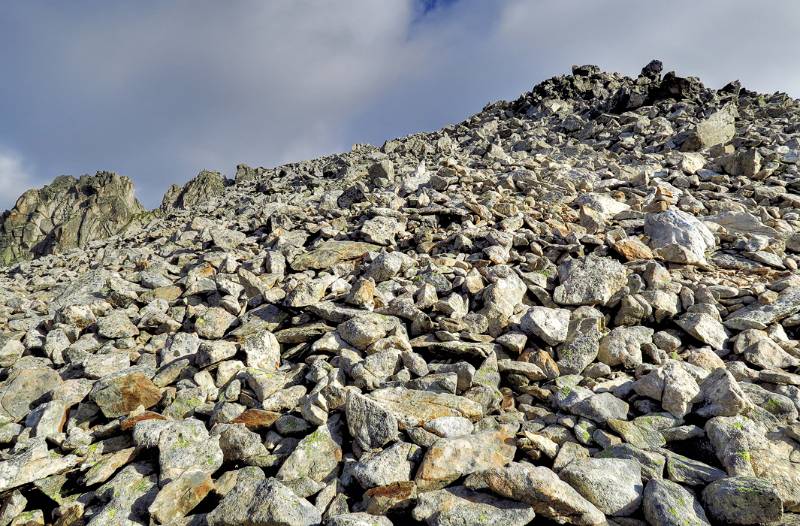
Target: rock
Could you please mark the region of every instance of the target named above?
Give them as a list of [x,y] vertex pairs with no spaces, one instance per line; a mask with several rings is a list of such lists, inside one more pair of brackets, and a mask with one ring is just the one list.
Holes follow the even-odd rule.
[[723,325],[718,321],[708,314],[696,312],[691,312],[685,314],[676,320],[676,324],[693,337],[709,345],[714,349],[719,350],[723,348],[728,336]]
[[600,193],[586,193],[579,196],[575,201],[575,205],[583,205],[596,211],[606,218],[612,217],[616,214],[630,210],[630,206],[611,197],[606,194]]
[[386,517],[372,515],[364,512],[358,512],[356,513],[348,513],[337,515],[329,519],[326,523],[327,526],[392,526],[392,522]]
[[641,505],[643,489],[640,464],[635,460],[612,458],[591,458],[583,460],[576,461],[568,465],[559,473],[559,477],[570,485],[605,514],[615,516],[627,516],[633,514]]
[[471,421],[463,417],[449,416],[443,416],[424,423],[424,429],[438,436],[445,438],[451,438],[464,436],[472,434],[474,427]]
[[604,423],[611,419],[626,420],[628,415],[629,407],[627,403],[610,393],[599,393],[601,394],[592,395],[573,405],[570,409],[572,413],[589,419],[597,422]]
[[303,254],[292,260],[290,264],[292,269],[296,271],[300,271],[312,269],[316,270],[329,268],[342,261],[346,261],[359,258],[371,251],[378,251],[380,247],[370,243],[346,241],[327,241],[320,244],[314,249]]
[[561,374],[579,374],[590,364],[595,360],[598,355],[600,342],[602,335],[599,328],[598,320],[594,318],[584,318],[571,321],[567,340],[557,348],[558,359],[557,364]]
[[800,509],[799,419],[800,235],[797,103],[782,94],[761,95],[733,83],[715,91],[652,62],[634,79],[586,65],[541,83],[515,100],[495,102],[464,122],[438,130],[271,168],[238,165],[235,181],[206,170],[182,187],[170,187],[161,209],[146,213],[133,199],[127,180],[112,175],[62,180],[27,193],[0,220],[0,260],[15,262],[0,269],[0,523],[111,524],[524,524],[531,522],[616,525],[731,523],[696,500],[728,479],[757,478],[753,508],[778,515],[762,496],[778,496],[784,514],[774,522],[793,524]]
[[141,405],[147,409],[157,404],[161,399],[161,392],[148,377],[138,371],[127,374],[120,374],[108,379],[104,379],[95,384],[92,393],[93,399],[105,416],[110,418],[127,415]]
[[748,362],[757,367],[767,369],[781,369],[796,366],[800,364],[800,359],[787,353],[777,343],[772,340],[766,332],[755,329],[749,329],[740,333],[737,337],[734,346],[734,352],[740,355]]
[[162,199],[161,209],[167,211],[174,208],[187,209],[196,206],[206,204],[214,198],[223,194],[226,184],[226,179],[219,172],[202,170],[197,176],[185,184],[182,188],[176,185],[172,185]]
[[745,411],[751,405],[732,374],[724,368],[717,368],[700,384],[701,395],[704,405],[695,411],[702,416],[734,416]]
[[146,211],[134,196],[133,185],[129,178],[109,172],[98,172],[93,176],[86,175],[77,179],[70,176],[61,176],[42,188],[25,192],[9,212],[0,216],[0,264],[9,265],[15,262],[79,247],[87,247],[91,241],[107,238],[119,232],[136,216]]
[[242,349],[246,356],[246,366],[270,371],[277,369],[280,365],[281,358],[280,353],[280,345],[273,333],[267,330],[263,330],[248,337],[242,344]]
[[484,307],[480,313],[487,319],[490,334],[499,335],[508,324],[508,320],[513,314],[525,295],[527,288],[520,278],[511,272],[508,276],[499,278],[496,282],[491,284],[484,289],[483,295]]
[[202,422],[194,419],[185,419],[168,425],[160,433],[157,440],[158,454],[160,471],[159,480],[161,484],[175,480],[189,472],[213,473],[223,464],[223,453],[219,445],[219,437],[210,437]]
[[213,488],[213,483],[209,474],[201,471],[185,472],[185,473],[167,484],[160,490],[155,499],[148,509],[150,515],[162,524],[167,524],[176,519],[183,517],[202,501]]
[[139,334],[138,328],[134,325],[123,311],[115,311],[110,314],[97,320],[98,334],[107,338],[113,339],[133,337]]
[[735,123],[736,111],[729,107],[725,107],[698,123],[693,135],[683,144],[682,149],[688,151],[706,149],[720,144],[724,144],[732,140],[735,134]]
[[208,526],[232,526],[238,524],[251,524],[255,526],[269,526],[273,525],[292,526],[309,526],[321,524],[321,513],[305,499],[299,497],[277,479],[270,478],[262,481],[248,479],[225,496],[219,506],[207,516]]
[[201,338],[214,339],[221,339],[236,319],[237,318],[222,308],[218,307],[211,307],[195,320],[194,328],[197,333]]
[[701,505],[694,495],[680,485],[668,480],[651,479],[646,485],[643,496],[643,505],[644,515],[650,525],[657,526],[711,526]]
[[341,435],[339,418],[331,418],[331,419],[301,440],[286,460],[282,464],[276,475],[279,480],[290,481],[305,477],[319,482],[334,473],[342,459]]
[[42,367],[14,369],[0,386],[0,417],[5,417],[13,422],[17,422],[25,418],[29,411],[36,407],[38,401],[59,386],[62,382],[61,377],[54,370]]
[[487,431],[457,438],[442,438],[436,441],[427,451],[417,471],[415,481],[418,488],[422,491],[441,488],[461,477],[475,472],[503,466],[513,461],[516,446],[511,435],[504,430],[497,431]]
[[627,368],[633,368],[642,364],[641,346],[652,341],[654,330],[643,326],[633,327],[616,327],[600,341],[597,358],[601,362],[611,366],[623,365]]
[[474,491],[462,486],[457,486],[440,490],[432,491],[421,494],[413,511],[413,518],[419,521],[424,521],[430,526],[454,526],[470,524],[477,524],[495,526],[523,526],[532,521],[535,516],[533,508],[529,505],[510,500],[500,499]]
[[684,264],[704,265],[707,263],[705,254],[716,246],[713,234],[705,225],[692,215],[680,210],[669,210],[658,214],[648,214],[645,219],[645,234],[650,237],[650,245],[661,257],[667,261]]
[[678,362],[670,361],[669,363],[652,371],[634,383],[633,388],[638,394],[662,401],[662,407],[678,418],[688,413],[701,390],[693,376],[686,371]]
[[394,326],[391,318],[375,313],[377,314],[366,314],[356,317],[351,318],[338,326],[337,331],[341,338],[346,342],[359,349],[365,349],[370,345],[385,337]]
[[361,228],[361,234],[366,241],[379,245],[391,245],[395,244],[395,237],[405,231],[403,224],[393,217],[388,217],[378,216],[364,222]]
[[547,468],[520,463],[512,463],[506,467],[490,469],[481,475],[489,489],[498,495],[528,504],[533,508],[536,514],[553,519],[557,522],[573,524],[580,526],[599,526],[607,523],[604,514],[569,485],[559,479],[557,475]]
[[571,314],[569,310],[565,309],[553,309],[545,307],[533,306],[526,313],[522,318],[520,324],[523,331],[527,334],[536,336],[549,345],[553,346],[562,343],[567,339],[569,323]]
[[774,302],[767,304],[755,303],[737,310],[726,318],[723,323],[727,328],[735,330],[756,329],[765,330],[768,326],[800,311],[800,286],[789,286],[781,292]]
[[476,422],[483,414],[483,406],[465,397],[443,393],[437,393],[399,388],[383,388],[371,392],[369,397],[374,400],[382,407],[397,417],[401,429],[409,427],[421,426],[426,422],[445,416],[461,416]]
[[398,425],[397,420],[393,414],[386,410],[378,403],[355,392],[351,392],[347,397],[346,408],[347,425],[351,435],[363,449],[372,449],[381,447],[397,438],[398,434]]
[[718,480],[708,485],[703,491],[702,496],[706,509],[713,520],[727,524],[748,525],[770,523],[781,520],[783,514],[783,510],[781,498],[773,486],[766,480],[753,477],[731,477]]
[[22,355],[25,350],[25,346],[17,339],[7,336],[0,335],[0,367],[11,367]]
[[363,456],[353,469],[353,475],[360,484],[362,488],[367,489],[380,486],[385,486],[399,482],[406,482],[412,480],[413,470],[422,458],[422,452],[420,446],[403,442],[398,442],[375,454]]
[[585,260],[571,260],[559,267],[559,276],[561,283],[555,290],[553,298],[556,303],[563,305],[605,305],[625,284],[627,280],[627,273],[625,267],[611,258],[590,257]]
[[43,437],[30,441],[19,448],[7,459],[0,462],[0,492],[4,492],[46,477],[64,472],[77,465],[79,461],[78,457],[71,455],[62,456],[54,451],[49,451]]

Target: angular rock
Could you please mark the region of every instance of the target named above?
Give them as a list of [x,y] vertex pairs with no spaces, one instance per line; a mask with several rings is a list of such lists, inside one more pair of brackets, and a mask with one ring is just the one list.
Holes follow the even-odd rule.
[[497,431],[487,431],[457,438],[442,438],[436,441],[427,451],[417,471],[415,481],[418,488],[422,491],[441,488],[461,477],[475,472],[504,466],[513,461],[516,450],[515,442],[510,434],[504,430]]
[[641,505],[643,489],[640,464],[635,460],[611,458],[591,458],[576,461],[568,465],[559,473],[559,477],[570,485],[605,514],[615,516],[627,516],[633,514]]
[[559,267],[559,276],[561,283],[555,290],[553,297],[554,301],[561,305],[605,305],[627,282],[627,273],[625,267],[614,259],[601,257],[590,257],[584,260],[571,260]]

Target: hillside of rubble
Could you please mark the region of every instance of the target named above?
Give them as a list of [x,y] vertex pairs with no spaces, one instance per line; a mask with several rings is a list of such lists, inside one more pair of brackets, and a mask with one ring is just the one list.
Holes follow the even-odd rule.
[[168,190],[158,210],[147,210],[136,200],[131,179],[112,173],[58,178],[46,187],[27,191],[0,218],[0,436],[0,526],[96,526],[115,525],[232,526],[550,525],[611,526],[800,525],[800,102],[784,94],[755,94],[734,81],[717,90],[663,69],[653,60],[635,79],[586,65],[541,83],[514,101],[496,101],[462,123],[321,158],[271,168],[238,166],[232,178],[211,170]]

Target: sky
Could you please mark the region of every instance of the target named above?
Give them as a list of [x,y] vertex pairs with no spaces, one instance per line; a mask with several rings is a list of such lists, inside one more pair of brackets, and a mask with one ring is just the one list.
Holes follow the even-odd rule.
[[464,119],[492,101],[513,99],[546,78],[569,72],[572,64],[596,64],[605,70],[635,75],[651,58],[662,59],[666,70],[699,77],[712,88],[738,78],[746,88],[764,92],[782,91],[800,98],[800,3],[796,0],[651,0],[135,0],[2,0],[0,12],[0,210],[11,207],[23,190],[44,185],[59,175],[114,171],[133,178],[138,198],[148,207],[156,207],[169,184],[186,182],[203,169],[217,170],[232,177],[237,163],[266,167],[347,150],[355,143],[382,144],[386,139],[438,128]]

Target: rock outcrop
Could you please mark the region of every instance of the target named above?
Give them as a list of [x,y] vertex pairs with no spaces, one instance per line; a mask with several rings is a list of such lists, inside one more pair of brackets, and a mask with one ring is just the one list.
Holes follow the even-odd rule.
[[69,176],[61,176],[45,187],[27,191],[18,199],[14,207],[0,216],[0,265],[28,259],[79,247],[85,247],[93,240],[104,239],[116,234],[144,209],[134,196],[132,181],[126,177],[108,172],[99,172],[95,175],[76,178]]
[[[655,60],[633,79],[585,65],[542,83],[515,101],[493,103],[460,124],[313,160],[271,168],[239,166],[234,181],[208,171],[168,193],[161,211],[138,218],[133,229],[86,229],[76,250],[28,250],[41,257],[0,270],[0,524],[345,525],[621,525],[800,524],[800,102],[781,94],[758,95],[733,82],[718,91],[668,72]],[[61,196],[23,198],[7,232],[49,232],[30,239],[68,239],[40,219],[58,216],[39,202],[66,202],[72,180]]]
[[222,195],[228,180],[219,172],[203,170],[194,178],[188,182],[183,187],[172,184],[165,194],[162,200],[161,209],[166,211],[175,208],[185,209],[211,203],[212,199]]

